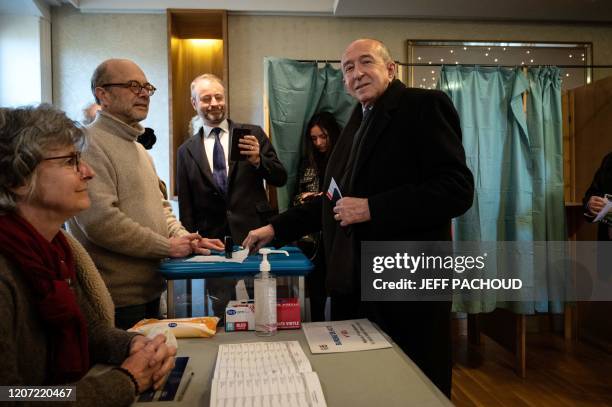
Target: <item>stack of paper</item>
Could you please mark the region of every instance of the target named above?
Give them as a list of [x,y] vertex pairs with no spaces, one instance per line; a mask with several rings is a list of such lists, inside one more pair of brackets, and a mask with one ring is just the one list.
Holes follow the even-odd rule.
[[303,323],[303,329],[312,353],[327,353],[361,351],[388,348],[392,346],[371,322],[366,319],[353,320]]
[[188,262],[205,263],[211,262],[238,263],[243,263],[248,256],[249,250],[247,249],[242,249],[232,253],[232,258],[226,258],[225,256],[217,255],[197,255],[189,258],[184,261]]
[[283,406],[322,407],[326,405],[318,376],[312,369],[308,359],[297,341],[285,341],[283,342],[263,342],[220,345],[211,388],[211,407],[238,406]]

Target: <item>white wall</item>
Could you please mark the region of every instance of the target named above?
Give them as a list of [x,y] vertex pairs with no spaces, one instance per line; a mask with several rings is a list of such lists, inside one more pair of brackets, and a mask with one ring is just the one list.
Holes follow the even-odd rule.
[[[365,19],[351,18],[230,15],[228,24],[229,34],[229,81],[232,116],[237,120],[263,124],[262,100],[263,80],[263,60],[264,56],[284,57],[296,59],[319,59],[338,60],[346,46],[353,40],[362,37],[376,38],[385,42],[396,60],[407,61],[406,44],[407,39],[452,40],[482,40],[538,42],[593,42],[594,64],[612,64],[612,26],[596,25],[525,23],[498,23],[414,20],[404,19]],[[599,69],[594,72],[594,78],[599,79],[612,74],[612,70]]]
[[45,68],[49,67],[49,59],[41,55],[41,50],[48,50],[49,46],[45,42],[48,38],[49,21],[40,17],[32,16],[0,15],[0,106],[11,107],[37,103],[44,101],[51,101],[50,86],[51,71]]

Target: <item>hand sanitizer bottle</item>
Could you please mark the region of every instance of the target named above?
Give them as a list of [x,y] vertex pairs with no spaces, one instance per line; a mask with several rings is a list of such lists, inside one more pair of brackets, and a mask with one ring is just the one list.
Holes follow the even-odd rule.
[[271,268],[269,261],[268,263],[267,255],[273,253],[283,253],[288,256],[288,252],[280,250],[274,250],[266,248],[262,248],[258,252],[263,255],[263,259],[260,265],[260,273],[259,278],[255,278],[254,283],[255,311],[255,333],[259,336],[273,336],[277,331],[277,312],[276,279],[269,276]]

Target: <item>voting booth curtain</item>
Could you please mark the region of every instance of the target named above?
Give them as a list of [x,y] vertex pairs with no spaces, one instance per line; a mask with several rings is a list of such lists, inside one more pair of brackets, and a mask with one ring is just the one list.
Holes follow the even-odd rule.
[[[443,66],[438,87],[450,96],[460,116],[467,163],[475,177],[475,194],[472,209],[454,221],[454,239],[460,241],[498,241],[540,242],[565,240],[565,215],[564,210],[561,93],[560,69],[553,67],[529,68],[525,71],[520,69],[449,66]],[[565,270],[544,258],[534,257],[532,244],[523,244],[518,253],[498,253],[493,263],[498,265],[487,271],[491,277],[513,275],[522,279],[524,285],[533,289],[539,296],[519,302],[499,302],[495,294],[484,295],[478,300],[465,301],[455,296],[453,310],[474,313],[491,311],[499,307],[523,314],[538,312],[561,312],[562,306],[558,295],[550,295],[552,291],[562,289]]]
[[264,80],[269,112],[269,133],[274,147],[288,174],[287,186],[278,189],[278,207],[281,212],[287,209],[296,191],[298,174],[301,158],[302,141],[307,123],[316,112],[327,111],[333,113],[340,126],[344,127],[356,102],[344,89],[341,71],[326,63],[322,68],[317,62],[299,62],[294,60],[277,58],[264,58]]

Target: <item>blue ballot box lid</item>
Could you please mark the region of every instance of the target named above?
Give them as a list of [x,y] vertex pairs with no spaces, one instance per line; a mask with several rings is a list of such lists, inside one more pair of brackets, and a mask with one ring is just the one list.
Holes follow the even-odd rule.
[[[227,277],[231,278],[236,277],[253,276],[259,273],[259,267],[263,256],[259,254],[255,254],[247,257],[243,263],[209,262],[195,262],[185,261],[190,258],[176,259],[169,259],[162,261],[159,269],[164,278],[170,280],[207,278],[216,277]],[[288,257],[283,254],[269,254],[268,259],[271,265],[271,273],[274,275],[285,276],[302,276],[308,274],[313,268],[312,262],[302,253],[300,249],[294,246],[284,246],[279,250],[285,250],[289,253]]]

